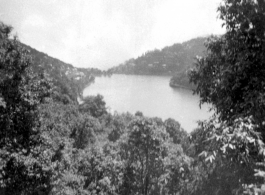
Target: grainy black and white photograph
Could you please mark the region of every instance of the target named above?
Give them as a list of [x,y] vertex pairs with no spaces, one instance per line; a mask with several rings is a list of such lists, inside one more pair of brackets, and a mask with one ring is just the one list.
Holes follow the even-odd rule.
[[0,195],[244,195],[265,195],[265,0],[0,0]]

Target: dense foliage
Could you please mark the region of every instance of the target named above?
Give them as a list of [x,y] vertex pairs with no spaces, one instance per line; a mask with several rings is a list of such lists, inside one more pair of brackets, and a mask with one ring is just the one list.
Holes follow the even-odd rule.
[[[213,118],[206,122],[201,124],[201,128],[194,134],[198,147],[198,152],[209,161],[215,161],[212,165],[212,171],[208,176],[208,181],[209,185],[214,185],[214,189],[207,193],[204,190],[203,194],[242,194],[244,190],[250,192],[249,187],[258,192],[262,185],[262,178],[254,177],[262,174],[259,165],[264,162],[264,121],[265,67],[265,4],[264,0],[225,0],[218,9],[220,16],[227,31],[223,36],[217,37],[211,37],[206,44],[207,48],[207,52],[206,57],[198,59],[197,67],[191,74],[191,79],[197,86],[195,92],[199,94],[201,98],[201,103],[208,103],[212,104],[212,108],[215,112]],[[225,182],[228,187],[224,188],[221,183]],[[219,182],[215,181],[218,174]],[[258,173],[254,176],[255,170]]]
[[48,96],[50,91],[50,85],[43,75],[34,75],[31,69],[31,60],[24,49],[20,45],[16,38],[8,39],[12,28],[1,23],[0,26],[1,31],[0,48],[0,95],[1,99],[0,116],[0,188],[5,188],[8,194],[32,194],[48,187],[49,171],[47,162],[43,153],[44,151],[42,147],[43,141],[39,127],[40,121],[38,110],[38,106],[44,101],[44,98]]

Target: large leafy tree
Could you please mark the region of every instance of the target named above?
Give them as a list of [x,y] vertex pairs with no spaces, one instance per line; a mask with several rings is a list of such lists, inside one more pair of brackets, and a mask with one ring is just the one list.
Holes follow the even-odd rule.
[[[207,48],[206,57],[199,58],[195,70],[191,71],[191,81],[197,85],[195,92],[199,94],[201,99],[201,103],[210,103],[214,111],[214,116],[208,121],[201,124],[201,128],[195,133],[197,150],[209,163],[218,158],[218,163],[215,163],[210,174],[216,174],[215,185],[217,194],[229,194],[243,193],[239,190],[246,184],[252,184],[257,182],[254,177],[254,171],[257,162],[263,161],[264,147],[263,142],[265,138],[264,129],[265,103],[264,99],[265,91],[265,9],[265,0],[224,0],[218,9],[220,19],[223,19],[223,24],[226,28],[226,33],[222,36],[211,37],[206,44]],[[229,193],[220,185],[222,177],[230,186]],[[241,171],[247,170],[248,175]]]
[[119,140],[120,152],[120,159],[124,162],[123,181],[121,187],[121,194],[142,194],[146,195],[151,194],[187,194],[185,180],[188,179],[191,159],[184,154],[182,147],[178,144],[174,144],[170,138],[164,126],[157,124],[158,119],[141,117],[137,117],[128,125],[128,131],[121,136]]
[[126,159],[128,159],[124,183],[129,184],[124,187],[128,195],[130,190],[135,193],[145,194],[146,195],[151,193],[154,188],[158,189],[156,185],[159,183],[158,178],[162,174],[163,170],[163,152],[165,152],[165,147],[163,147],[163,143],[166,139],[167,135],[165,129],[159,129],[156,123],[150,119],[141,118],[137,118],[131,122],[129,129],[128,139],[122,147]]
[[240,116],[253,116],[257,124],[262,128],[265,104],[264,100],[265,84],[265,38],[264,34],[265,30],[265,2],[261,0],[256,1],[252,0],[224,0],[219,9],[220,18],[224,21],[223,25],[225,25],[227,31],[222,37],[211,37],[206,44],[207,48],[206,58],[198,58],[197,69],[191,73],[191,81],[197,84],[196,93],[200,94],[201,99],[201,103],[208,103],[212,104],[219,119],[232,121]]
[[10,35],[12,28],[0,22],[0,103],[1,101],[0,111],[0,187],[5,189],[7,194],[29,194],[36,193],[47,188],[48,179],[49,173],[45,159],[45,153],[42,153],[44,149],[43,140],[39,128],[39,121],[38,106],[49,93],[49,85],[45,78],[34,75],[31,70],[31,60],[28,54],[21,46],[19,42],[16,38],[11,38]]

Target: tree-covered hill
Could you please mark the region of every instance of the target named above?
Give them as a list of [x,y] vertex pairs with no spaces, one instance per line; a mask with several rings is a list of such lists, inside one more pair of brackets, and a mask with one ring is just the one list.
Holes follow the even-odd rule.
[[77,97],[81,94],[85,86],[94,81],[95,76],[99,76],[104,73],[100,70],[95,68],[77,68],[70,64],[64,62],[58,59],[52,57],[29,46],[22,43],[20,43],[29,53],[32,59],[33,68],[33,72],[37,73],[44,72],[51,80],[57,90],[58,94],[68,96],[72,101],[76,101]]
[[157,49],[152,51],[148,51],[141,56],[135,59],[131,59],[118,66],[111,68],[111,71],[114,73],[128,74],[147,75],[170,75],[172,76],[187,69],[189,67],[194,63],[194,59],[196,55],[202,55],[205,48],[204,43],[207,38],[202,37],[196,38],[182,43],[178,43],[171,46],[166,47],[160,50]]
[[189,88],[191,87],[188,80],[187,74],[187,70],[191,68],[195,61],[195,56],[202,56],[205,49],[204,42],[206,41],[206,37],[200,37],[182,43],[178,43],[171,46],[164,47],[163,49],[159,50],[158,49],[144,53],[143,55],[135,59],[131,59],[117,66],[110,69],[111,72],[119,74],[125,74],[148,75],[166,75],[173,76],[170,83],[171,87],[183,86]]

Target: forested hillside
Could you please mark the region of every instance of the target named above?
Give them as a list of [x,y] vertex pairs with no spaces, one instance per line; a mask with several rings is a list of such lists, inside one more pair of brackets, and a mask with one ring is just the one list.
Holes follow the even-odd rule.
[[169,46],[159,50],[158,49],[144,53],[143,55],[135,59],[131,59],[120,65],[116,67],[111,68],[110,71],[114,73],[121,74],[151,75],[166,75],[173,76],[170,82],[170,86],[175,87],[182,86],[180,87],[192,88],[192,86],[189,82],[187,72],[190,68],[194,66],[196,56],[203,56],[203,52],[205,51],[204,41],[205,42],[207,38],[203,37],[199,37],[201,38],[196,38],[181,44],[180,43]]
[[120,65],[116,67],[110,69],[115,73],[129,74],[152,75],[168,75],[172,76],[177,73],[181,72],[187,69],[192,66],[195,61],[195,55],[202,55],[205,48],[204,43],[207,38],[197,38],[180,44],[175,44],[171,46],[163,48],[164,49],[158,50],[158,49],[144,53],[143,55],[135,59],[131,59]]
[[[63,94],[63,96],[57,98],[67,98],[69,97],[71,101],[77,101],[76,98],[77,96],[81,96],[84,87],[93,82],[96,76],[100,76],[105,73],[98,69],[94,68],[77,68],[70,64],[65,63],[55,58],[48,56],[48,55],[22,43],[21,42],[21,46],[26,49],[31,57],[32,63],[33,64],[32,68],[33,72],[38,73],[42,72],[48,77],[56,88],[57,91],[60,96]],[[69,101],[69,99],[67,100],[64,101]]]

